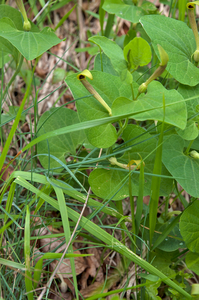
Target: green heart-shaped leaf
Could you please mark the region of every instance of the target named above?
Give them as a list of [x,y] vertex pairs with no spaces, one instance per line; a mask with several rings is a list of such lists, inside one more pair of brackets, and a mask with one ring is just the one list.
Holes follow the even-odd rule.
[[50,28],[45,27],[42,31],[35,31],[35,26],[29,31],[20,30],[16,27],[14,22],[8,18],[0,18],[0,36],[4,38],[10,42],[13,46],[17,48],[20,53],[28,60],[32,60],[39,56],[49,49],[53,46],[61,42],[61,41]]
[[170,74],[178,81],[183,84],[191,86],[196,86],[199,82],[199,69],[191,62],[191,58],[196,49],[196,45],[193,33],[191,29],[183,22],[174,19],[159,15],[150,15],[142,17],[140,21],[143,27],[147,34],[150,38],[155,51],[159,58],[159,54],[157,44],[161,45],[167,53],[169,57],[169,61],[167,65],[167,69]]

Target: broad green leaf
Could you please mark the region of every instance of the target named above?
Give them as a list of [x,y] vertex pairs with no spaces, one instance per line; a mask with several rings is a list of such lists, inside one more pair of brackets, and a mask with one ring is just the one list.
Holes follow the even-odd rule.
[[[128,97],[132,97],[130,86],[125,84],[125,82],[121,82],[120,78],[107,73],[96,71],[91,72],[93,76],[93,80],[91,81],[87,79],[100,95],[109,106],[111,107],[114,100],[119,95],[125,95]],[[113,145],[117,141],[117,136],[115,127],[111,124],[108,124],[85,130],[85,132],[89,142],[93,145],[100,148],[106,148]],[[81,122],[90,120],[94,120],[98,118],[104,118],[109,116],[108,112],[105,109],[93,96],[88,98],[80,99],[76,103],[79,118]],[[86,96],[91,95],[77,78],[75,73],[74,75],[68,76],[65,81],[71,90],[73,94],[74,98],[77,98]]]
[[181,234],[185,242],[187,247],[193,252],[199,253],[199,204],[198,200],[196,200],[184,211],[181,217],[180,222],[180,228]]
[[140,7],[136,6],[132,3],[130,4],[126,4],[121,0],[105,0],[103,5],[103,9],[108,12],[108,13],[117,15],[119,17],[129,21],[133,23],[138,23],[141,16],[145,15],[147,13]]
[[171,124],[180,128],[185,129],[187,121],[187,116],[186,105],[183,100],[184,100],[182,96],[175,90],[166,90],[162,85],[162,84],[156,81],[149,84],[146,95],[142,95],[135,101],[122,97],[117,98],[114,102],[112,106],[112,111],[113,115],[118,115],[122,113],[133,112],[137,112],[152,109],[149,111],[143,112],[134,116],[135,120],[156,120],[163,121],[163,108],[155,108],[158,107],[162,107],[162,100],[163,94],[165,97],[165,123]]
[[150,46],[143,38],[139,37],[136,37],[124,47],[124,56],[127,62],[129,62],[130,66],[132,69],[136,69],[140,66],[144,66],[148,64],[151,60],[151,50]]
[[[84,131],[81,131],[70,134],[70,133],[59,136],[55,136],[47,140],[40,142],[37,149],[38,154],[46,154],[46,156],[39,155],[39,158],[41,163],[44,168],[48,169],[49,158],[49,154],[53,155],[59,159],[66,164],[65,156],[69,153],[75,155],[77,146],[83,142],[85,138]],[[79,121],[77,113],[71,109],[63,108],[62,109],[52,108],[51,110],[44,113],[41,117],[38,123],[38,131],[37,136],[41,136],[41,135],[50,131],[58,129],[70,125],[79,123]],[[60,167],[60,164],[56,161],[50,157],[50,168]]]
[[186,101],[188,116],[188,118],[192,117],[194,114],[198,113],[199,97],[199,84],[194,87],[192,87],[185,85],[180,84],[178,90],[178,92],[182,95],[184,99],[188,99],[194,97],[196,98]]
[[168,170],[187,193],[194,197],[199,197],[199,187],[198,183],[199,173],[199,160],[193,158],[183,153],[185,145],[185,141],[181,137],[177,135],[173,135],[169,137],[166,137],[165,141],[163,145],[163,162]]
[[30,30],[32,31],[26,31],[17,29],[17,28],[12,20],[8,18],[0,18],[0,36],[4,38],[10,42],[13,46],[17,48],[20,53],[28,60],[32,60],[36,58],[42,54],[53,46],[61,42],[61,41],[55,34],[51,28],[44,28],[41,32],[35,31],[35,27]]
[[[92,191],[98,196],[102,198],[107,199],[111,198],[115,194],[116,194],[112,199],[117,200],[122,199],[129,196],[128,177],[129,171],[121,168],[110,165],[113,169],[103,169],[99,168],[91,172],[89,178],[89,182],[91,186]],[[128,164],[132,160],[139,160],[141,156],[145,164],[144,168],[144,172],[152,174],[155,157],[155,152],[152,151],[156,148],[157,140],[154,138],[142,128],[138,126],[134,125],[130,125],[124,130],[123,137],[124,141],[127,142],[126,146],[132,146],[131,150],[125,152],[123,156],[116,159],[121,163]],[[132,173],[132,183],[131,181],[133,195],[136,196],[139,194],[139,173]],[[170,191],[172,180],[168,179],[162,178],[161,182],[160,193],[162,195],[166,195]],[[143,195],[150,195],[151,183],[152,177],[145,174],[144,177],[145,181]],[[163,168],[162,174],[169,175],[167,171]],[[132,139],[129,143],[128,141]]]
[[89,41],[94,43],[98,45],[108,57],[109,57],[114,68],[118,73],[122,72],[125,69],[127,69],[127,62],[125,61],[122,49],[113,41],[103,36],[95,36],[90,38],[89,37]]
[[198,253],[188,252],[185,259],[186,264],[188,269],[192,270],[194,272],[199,276],[199,257]]
[[187,123],[187,127],[183,130],[182,130],[178,128],[176,128],[176,131],[180,137],[181,136],[183,139],[188,140],[193,140],[197,138],[198,136],[198,128],[196,124],[193,120],[189,120]]
[[13,21],[13,22],[18,30],[23,30],[23,21],[21,13],[16,9],[8,5],[3,4],[1,5],[0,6],[0,19],[3,18],[8,18]]
[[150,15],[142,17],[140,21],[144,29],[150,38],[155,51],[157,56],[159,57],[159,53],[158,51],[157,44],[161,45],[167,53],[169,57],[169,61],[167,65],[167,69],[170,74],[178,81],[183,84],[191,86],[196,86],[199,82],[199,69],[191,62],[192,58],[192,55],[196,49],[196,45],[193,33],[191,29],[183,22],[174,19],[159,15]]

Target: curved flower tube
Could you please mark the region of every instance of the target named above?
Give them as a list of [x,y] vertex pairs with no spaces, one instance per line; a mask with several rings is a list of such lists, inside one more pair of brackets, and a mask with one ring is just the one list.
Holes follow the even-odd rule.
[[86,77],[87,77],[92,80],[93,80],[93,77],[90,71],[86,69],[87,70],[82,71],[81,73],[77,75],[77,79],[81,81],[81,82],[90,93],[94,96],[96,100],[98,100],[101,104],[108,112],[111,117],[112,115],[112,111],[111,109],[103,99],[93,87],[87,80]]

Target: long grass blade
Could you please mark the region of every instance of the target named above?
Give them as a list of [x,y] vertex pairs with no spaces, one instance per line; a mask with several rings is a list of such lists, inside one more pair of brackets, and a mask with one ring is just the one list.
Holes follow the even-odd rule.
[[[149,217],[150,237],[150,243],[152,246],[152,240],[156,224],[157,217],[157,213],[159,198],[160,185],[161,177],[152,176],[151,191],[151,195],[149,207]],[[164,106],[163,115],[163,119],[160,136],[159,137],[158,143],[155,160],[154,165],[153,174],[160,175],[161,175],[162,165],[162,147],[164,132],[164,128],[165,108],[165,98],[163,94],[163,108]]]
[[[67,209],[63,192],[60,188],[54,187],[55,192],[57,196],[59,207],[60,212],[61,214],[62,222],[64,230],[66,244],[68,244],[71,236],[70,232],[70,228]],[[75,267],[75,262],[73,257],[71,257],[70,260],[71,267],[73,278],[76,295],[77,300],[79,299],[78,289],[77,284],[76,272]],[[68,248],[68,252],[72,254],[73,252],[73,247],[71,243]]]
[[26,269],[25,274],[25,283],[27,294],[28,300],[33,300],[33,294],[32,290],[33,290],[31,274],[30,265],[30,213],[28,205],[26,209],[25,229],[24,248],[25,265]]

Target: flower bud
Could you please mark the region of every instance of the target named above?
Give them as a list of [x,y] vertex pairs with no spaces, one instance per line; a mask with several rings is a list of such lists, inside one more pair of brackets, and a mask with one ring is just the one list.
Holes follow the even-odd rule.
[[194,150],[190,152],[190,156],[196,159],[199,159],[199,153],[196,151]]
[[159,45],[157,45],[160,56],[160,59],[161,61],[159,65],[162,66],[168,65],[167,64],[169,60],[169,57],[167,53],[163,48],[162,46],[158,44]]
[[199,50],[196,50],[193,55],[194,60],[195,62],[199,62]]
[[145,83],[147,82],[143,83],[139,86],[138,90],[139,94],[144,93],[146,92],[147,88],[148,85]]

